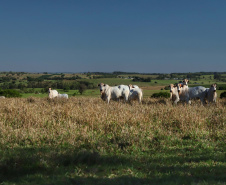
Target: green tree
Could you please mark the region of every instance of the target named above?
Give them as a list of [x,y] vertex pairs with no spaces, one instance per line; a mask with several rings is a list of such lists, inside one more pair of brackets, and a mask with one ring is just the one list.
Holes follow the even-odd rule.
[[79,93],[82,95],[87,88],[88,87],[84,84],[80,84],[79,87]]

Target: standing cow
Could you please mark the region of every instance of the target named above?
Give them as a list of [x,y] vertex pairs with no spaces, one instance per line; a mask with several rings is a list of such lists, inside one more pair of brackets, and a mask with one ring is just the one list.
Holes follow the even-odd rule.
[[97,85],[101,88],[100,89],[101,97],[102,99],[107,101],[108,104],[112,98],[112,100],[120,100],[118,99],[122,98],[126,101],[128,101],[129,94],[130,90],[129,92],[129,87],[125,85],[114,86],[110,86],[107,84],[101,83]]
[[136,85],[131,85],[130,83],[129,88],[130,91],[129,96],[129,101],[134,100],[136,100],[137,99],[140,104],[143,98],[143,94],[142,89],[141,89]]
[[170,91],[170,100],[172,100],[175,105],[177,104],[180,99],[179,96],[178,90],[176,85],[172,84],[169,85]]
[[188,85],[177,84],[178,91],[180,100],[182,101],[186,101],[186,103],[191,104],[191,101],[190,100],[198,98],[202,103],[203,104],[205,103],[206,93],[206,88],[201,86],[193,87],[188,87]]
[[217,96],[217,92],[216,91],[217,85],[216,84],[212,84],[210,88],[207,88],[207,99],[208,103],[216,103]]
[[59,96],[58,95],[59,93],[55,90],[51,90],[53,89],[49,88],[48,95],[49,98],[52,99]]

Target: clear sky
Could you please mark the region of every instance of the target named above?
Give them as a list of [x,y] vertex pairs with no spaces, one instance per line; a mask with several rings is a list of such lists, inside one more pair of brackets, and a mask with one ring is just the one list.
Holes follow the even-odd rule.
[[109,72],[118,71],[152,73],[192,72],[209,71],[215,71],[219,72],[226,71],[226,0],[0,0],[0,71],[50,72]]

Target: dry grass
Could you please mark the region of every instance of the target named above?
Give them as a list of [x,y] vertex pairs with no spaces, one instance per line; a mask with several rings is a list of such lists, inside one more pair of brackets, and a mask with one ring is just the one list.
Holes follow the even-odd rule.
[[0,143],[11,147],[18,146],[40,146],[44,145],[51,146],[56,146],[64,144],[69,144],[77,147],[86,146],[100,150],[114,150],[114,147],[119,147],[134,146],[142,148],[150,147],[150,143],[158,138],[165,137],[170,137],[180,139],[186,137],[190,138],[217,139],[225,139],[226,110],[225,105],[225,100],[219,100],[216,105],[206,106],[200,106],[198,101],[191,106],[183,105],[174,106],[167,100],[163,99],[159,100],[155,99],[144,99],[142,106],[135,101],[132,105],[119,102],[110,102],[109,106],[99,98],[76,98],[74,97],[67,100],[61,99],[49,100],[46,98],[36,98],[20,99],[14,98],[1,100],[0,109]]
[[134,103],[130,104],[111,101],[109,106],[99,98],[78,98],[60,99],[32,98],[18,98],[2,99],[0,106],[0,184],[60,184],[98,184],[104,184],[108,185],[117,184],[131,184],[135,185],[148,184],[225,184],[225,146],[226,100],[219,100],[216,105],[208,106],[200,106],[200,102],[196,102],[191,106],[180,104],[174,107],[168,99],[144,99],[143,104]]

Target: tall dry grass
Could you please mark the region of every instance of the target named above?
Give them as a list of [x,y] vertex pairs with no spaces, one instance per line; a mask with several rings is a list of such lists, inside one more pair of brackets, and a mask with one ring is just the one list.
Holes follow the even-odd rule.
[[0,144],[8,147],[21,146],[47,146],[70,145],[77,147],[82,147],[95,148],[102,151],[107,150],[111,151],[119,147],[123,148],[128,146],[141,148],[150,147],[157,139],[160,143],[162,138],[174,139],[193,138],[223,140],[225,137],[226,109],[226,100],[219,100],[216,105],[206,106],[201,106],[199,102],[194,102],[191,106],[180,104],[174,107],[169,100],[163,99],[159,100],[155,99],[144,99],[143,104],[139,104],[135,101],[132,105],[119,102],[112,102],[108,105],[99,98],[79,98],[73,97],[67,100],[61,99],[50,100],[46,98],[30,98],[24,99],[18,98],[2,99],[0,102]]

